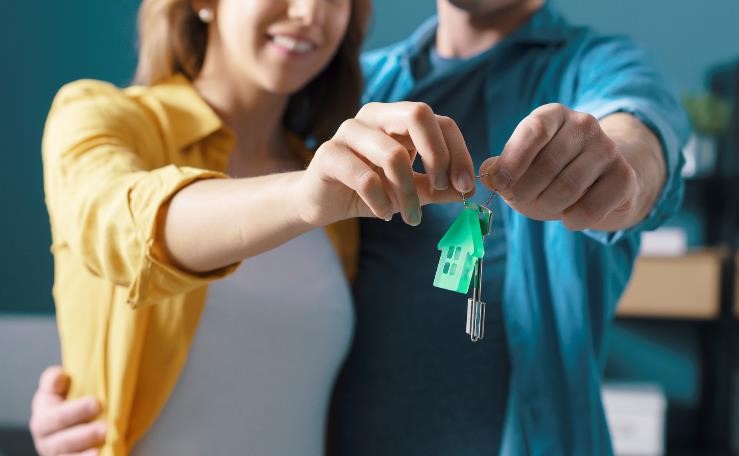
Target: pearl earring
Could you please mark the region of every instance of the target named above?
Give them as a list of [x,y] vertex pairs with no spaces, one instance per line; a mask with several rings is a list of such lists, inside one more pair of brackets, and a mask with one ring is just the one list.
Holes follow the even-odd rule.
[[212,9],[208,8],[203,8],[198,11],[198,16],[201,21],[206,24],[212,22],[214,16],[213,11]]

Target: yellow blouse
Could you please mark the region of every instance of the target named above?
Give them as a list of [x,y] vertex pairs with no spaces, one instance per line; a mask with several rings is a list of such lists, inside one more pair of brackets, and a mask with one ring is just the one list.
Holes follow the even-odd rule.
[[[107,83],[85,80],[66,85],[57,94],[47,119],[42,146],[46,202],[50,216],[55,273],[53,288],[64,368],[72,376],[71,398],[89,394],[101,399],[109,431],[101,455],[125,455],[153,423],[175,385],[185,361],[204,305],[208,283],[233,271],[237,265],[202,275],[194,275],[169,264],[154,236],[166,203],[179,189],[199,179],[223,178],[234,141],[233,135],[195,90],[186,78],[178,75],[158,85],[121,90]],[[354,275],[358,245],[358,227],[352,219],[326,228],[350,278]]]

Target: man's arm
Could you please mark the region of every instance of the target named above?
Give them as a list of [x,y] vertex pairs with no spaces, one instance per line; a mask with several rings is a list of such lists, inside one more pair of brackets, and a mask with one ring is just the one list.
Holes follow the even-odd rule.
[[634,171],[636,179],[637,189],[634,207],[626,214],[616,214],[603,220],[600,224],[592,227],[599,230],[612,231],[631,227],[643,220],[652,209],[664,185],[666,178],[666,168],[663,151],[658,139],[641,121],[632,115],[624,113],[614,113],[601,120],[600,125],[606,135],[614,141],[618,153],[623,156],[626,161]]

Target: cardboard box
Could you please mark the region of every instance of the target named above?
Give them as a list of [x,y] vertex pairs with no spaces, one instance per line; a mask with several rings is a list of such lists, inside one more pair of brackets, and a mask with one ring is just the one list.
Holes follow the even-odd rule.
[[[717,318],[720,312],[720,285],[721,263],[724,253],[719,250],[701,250],[674,257],[645,256],[638,258],[631,280],[622,298],[617,311],[618,316],[688,319],[698,319],[703,320]],[[736,309],[739,313],[739,302]]]
[[667,402],[664,394],[658,385],[646,384],[605,384],[602,389],[602,395],[609,429],[615,454],[619,456],[658,456],[664,454],[665,430],[665,421]]

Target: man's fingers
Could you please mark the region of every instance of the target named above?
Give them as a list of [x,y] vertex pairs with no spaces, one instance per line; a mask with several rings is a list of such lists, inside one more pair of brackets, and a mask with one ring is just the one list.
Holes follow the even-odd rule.
[[436,115],[437,121],[442,131],[450,156],[450,175],[452,180],[452,184],[458,192],[471,193],[475,187],[474,178],[474,167],[470,154],[460,130],[456,123],[449,117]]
[[514,201],[525,204],[536,200],[539,196],[556,178],[583,150],[585,136],[573,122],[566,122],[548,143],[539,151],[531,164],[518,181],[509,188],[508,195],[509,201]]
[[579,155],[563,170],[557,176],[541,194],[538,198],[537,204],[551,213],[558,215],[577,202],[613,162],[610,152],[606,150],[607,146],[602,147],[589,148]]
[[561,104],[547,104],[536,109],[518,124],[505,146],[498,160],[494,161],[486,160],[480,168],[481,174],[489,174],[487,181],[489,185],[504,196],[508,197],[508,190],[515,185],[528,169],[541,149],[545,147],[564,124],[569,110]]
[[628,191],[634,188],[633,181],[630,185],[628,180],[636,180],[632,170],[625,164],[620,165],[612,165],[613,169],[602,175],[580,200],[564,211],[562,220],[569,229],[575,231],[591,228],[598,229],[598,223],[615,210],[629,210],[635,196]]
[[99,402],[94,398],[89,396],[73,400],[66,401],[56,404],[47,404],[45,409],[38,409],[34,410],[30,423],[31,430],[35,436],[43,437],[74,425],[87,422],[93,419],[100,413],[101,409]]
[[442,131],[432,110],[427,104],[415,102],[400,102],[391,104],[369,103],[362,107],[357,115],[356,119],[371,127],[379,128],[394,137],[409,136],[415,149],[421,157],[426,173],[430,175],[432,183],[435,189],[443,189],[449,187],[449,152]]
[[45,454],[72,454],[89,450],[105,442],[106,426],[104,422],[98,421],[97,422],[81,424],[55,433],[45,438],[43,445]]

